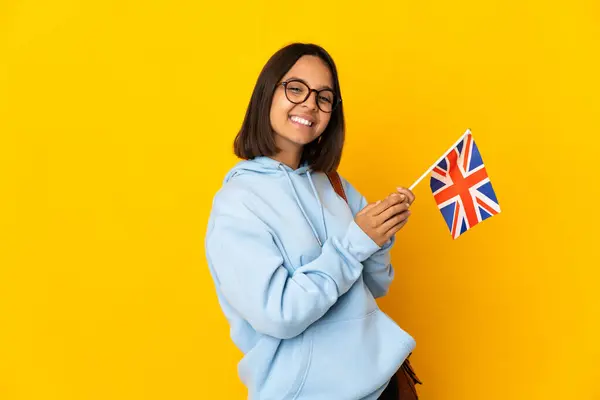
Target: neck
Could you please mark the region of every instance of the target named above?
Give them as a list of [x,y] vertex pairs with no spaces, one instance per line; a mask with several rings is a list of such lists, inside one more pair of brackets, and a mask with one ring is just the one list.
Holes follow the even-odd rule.
[[302,151],[295,152],[291,152],[281,151],[271,158],[282,163],[295,170],[299,167],[301,159]]

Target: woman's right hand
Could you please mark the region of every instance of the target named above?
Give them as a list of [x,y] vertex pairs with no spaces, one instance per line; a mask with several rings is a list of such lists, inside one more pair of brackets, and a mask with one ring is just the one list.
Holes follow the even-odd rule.
[[393,193],[385,199],[375,203],[371,203],[366,206],[356,215],[355,220],[356,224],[380,247],[384,245],[389,239],[405,225],[410,214],[409,208],[410,202],[406,201],[406,195],[398,193]]

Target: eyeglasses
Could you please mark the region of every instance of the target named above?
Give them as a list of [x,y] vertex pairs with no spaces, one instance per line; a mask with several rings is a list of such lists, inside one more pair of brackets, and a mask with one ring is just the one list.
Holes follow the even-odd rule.
[[291,102],[295,104],[300,104],[306,101],[310,96],[313,91],[316,93],[317,105],[320,110],[326,113],[331,113],[341,101],[341,99],[337,97],[332,89],[325,88],[320,90],[312,89],[305,83],[303,81],[295,79],[292,79],[279,83],[284,87],[286,98]]

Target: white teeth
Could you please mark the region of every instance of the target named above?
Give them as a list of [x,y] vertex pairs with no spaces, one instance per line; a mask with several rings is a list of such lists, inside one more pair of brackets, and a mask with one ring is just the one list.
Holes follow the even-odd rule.
[[306,126],[312,126],[313,123],[307,120],[296,116],[292,116],[291,119],[293,121],[302,124]]

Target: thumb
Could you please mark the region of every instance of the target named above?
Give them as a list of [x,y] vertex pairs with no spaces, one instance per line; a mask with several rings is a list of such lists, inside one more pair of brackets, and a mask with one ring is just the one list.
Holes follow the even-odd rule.
[[378,202],[368,204],[362,209],[357,213],[357,216],[362,215],[364,214],[377,205],[382,201],[376,201]]

